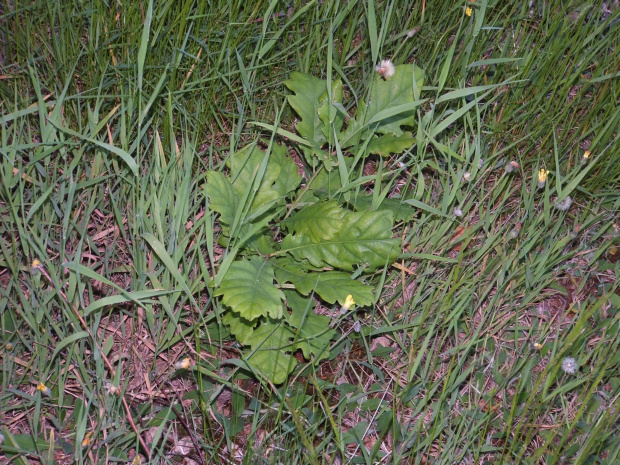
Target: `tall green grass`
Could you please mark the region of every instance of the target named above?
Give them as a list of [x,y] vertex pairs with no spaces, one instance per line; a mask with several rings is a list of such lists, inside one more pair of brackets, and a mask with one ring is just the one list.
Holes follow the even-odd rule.
[[[4,2],[0,8],[1,77],[0,289],[2,453],[16,463],[101,463],[143,456],[143,463],[178,463],[186,446],[197,463],[615,463],[619,460],[618,399],[620,388],[617,212],[620,207],[619,71],[620,12],[614,2],[427,2],[170,2],[38,1]],[[239,350],[218,318],[219,305],[208,285],[227,252],[217,243],[220,227],[208,208],[205,170],[220,168],[228,156],[249,141],[272,136],[250,122],[274,123],[282,109],[281,124],[292,132],[295,115],[285,104],[285,81],[292,70],[344,80],[351,103],[365,97],[376,62],[385,56],[397,63],[413,62],[425,69],[427,86],[419,91],[433,103],[420,110],[415,145],[403,158],[385,160],[384,173],[403,163],[400,177],[372,186],[413,201],[419,212],[395,231],[405,247],[397,264],[372,283],[381,283],[379,305],[339,323],[343,335],[331,348],[334,358],[315,369],[304,364],[283,387],[254,380],[235,365]],[[574,375],[561,371],[564,358],[572,356],[580,367]],[[469,97],[461,88],[497,84],[488,92]],[[540,168],[550,170],[544,189],[536,187]],[[554,205],[569,196],[574,202],[567,212]],[[520,165],[512,174],[504,170],[511,160]],[[193,365],[188,371],[178,364],[187,356]],[[50,394],[35,389],[43,382]]]

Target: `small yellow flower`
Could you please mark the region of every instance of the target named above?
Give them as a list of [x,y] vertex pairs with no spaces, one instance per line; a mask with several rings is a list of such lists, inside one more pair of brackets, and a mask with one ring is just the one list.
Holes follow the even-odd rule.
[[538,173],[538,188],[542,189],[545,185],[547,177],[549,171],[544,169],[540,169]]
[[591,153],[589,150],[586,150],[583,154],[583,155],[580,161],[581,164],[584,164],[588,163]]
[[42,269],[42,266],[41,261],[35,258],[32,262],[31,267],[31,273],[36,274]]
[[185,357],[185,358],[175,364],[175,368],[180,369],[186,369],[184,370],[190,369],[192,365],[191,360],[189,357]]
[[534,343],[533,346],[535,349],[540,350],[543,348],[543,345],[539,343]]
[[83,448],[84,447],[89,446],[92,440],[91,438],[92,436],[92,432],[87,432],[81,444]]
[[8,351],[11,351],[13,349],[13,345],[11,343],[7,343],[6,346],[5,346]]
[[42,394],[47,396],[51,395],[51,392],[49,388],[42,382],[39,384],[38,384],[36,389],[42,392]]
[[347,311],[354,305],[355,305],[355,302],[352,296],[353,295],[347,295],[343,307],[342,305],[342,310],[346,312]]
[[471,7],[466,7],[465,12],[465,13],[467,16],[471,16],[473,11]]

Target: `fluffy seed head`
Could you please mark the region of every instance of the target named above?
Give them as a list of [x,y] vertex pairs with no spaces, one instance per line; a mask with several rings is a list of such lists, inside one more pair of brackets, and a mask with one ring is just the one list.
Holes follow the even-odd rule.
[[395,74],[395,67],[393,63],[389,59],[381,60],[380,64],[375,67],[376,72],[377,72],[385,79],[389,78]]
[[512,161],[505,165],[505,173],[511,173],[517,169],[519,168],[519,164],[515,161]]
[[556,200],[554,204],[556,208],[562,211],[567,211],[570,207],[572,204],[572,198],[568,195],[564,200],[560,201]]
[[575,359],[571,357],[565,357],[562,362],[561,367],[564,372],[568,374],[573,374],[577,371],[578,367],[577,363]]

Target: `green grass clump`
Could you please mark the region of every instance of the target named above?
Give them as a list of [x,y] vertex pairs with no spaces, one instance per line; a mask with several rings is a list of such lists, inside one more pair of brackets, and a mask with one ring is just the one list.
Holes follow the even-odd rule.
[[[28,463],[180,462],[184,458],[200,463],[452,463],[611,464],[620,461],[619,250],[620,124],[620,10],[616,2],[375,2],[128,2],[36,1],[0,5],[0,351],[2,367],[0,374],[0,460]],[[376,303],[345,313],[315,297],[316,312],[329,316],[338,334],[329,344],[330,359],[316,363],[295,352],[300,364],[282,385],[247,370],[241,348],[222,319],[225,309],[212,281],[237,253],[212,206],[207,172],[230,173],[230,158],[256,140],[262,149],[283,143],[305,180],[283,206],[283,220],[316,198],[308,184],[323,179],[323,197],[350,209],[394,208],[400,249],[395,264],[372,273],[357,268],[353,274],[374,289]],[[424,87],[413,92],[426,101],[415,109],[411,146],[397,155],[379,157],[350,149],[360,157],[352,170],[329,135],[323,149],[342,159],[327,176],[323,163],[309,164],[295,130],[300,115],[288,104],[286,82],[294,70],[343,85],[343,108],[350,116],[370,94],[376,65],[385,57],[397,64],[413,63],[425,71]],[[278,223],[269,230],[275,243],[283,237]]]

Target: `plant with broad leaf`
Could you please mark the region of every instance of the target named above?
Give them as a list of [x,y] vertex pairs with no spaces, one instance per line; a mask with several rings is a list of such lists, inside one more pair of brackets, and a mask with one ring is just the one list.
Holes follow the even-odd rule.
[[[414,145],[414,136],[405,129],[415,123],[416,109],[422,101],[415,99],[422,87],[423,71],[413,65],[401,65],[389,79],[376,74],[371,84],[367,101],[359,100],[354,117],[349,116],[343,104],[343,86],[339,79],[331,83],[306,74],[294,72],[285,84],[293,93],[287,100],[298,116],[296,141],[305,161],[309,181],[301,188],[302,178],[286,147],[272,141],[264,152],[256,142],[230,154],[226,165],[228,176],[221,171],[210,171],[207,175],[207,189],[210,210],[219,214],[220,236],[218,242],[227,249],[212,284],[215,296],[221,297],[221,320],[245,349],[243,360],[251,371],[276,383],[282,383],[298,363],[293,353],[300,351],[306,359],[317,362],[330,356],[329,343],[338,333],[330,327],[330,317],[314,313],[317,301],[327,304],[343,306],[349,295],[361,308],[375,304],[375,293],[368,281],[377,270],[390,265],[401,252],[401,243],[392,233],[395,221],[409,219],[413,213],[412,207],[390,198],[377,199],[360,193],[353,200],[348,193],[349,175],[361,166],[369,155],[387,156],[391,153],[400,153]],[[338,203],[342,196],[347,203]]]

